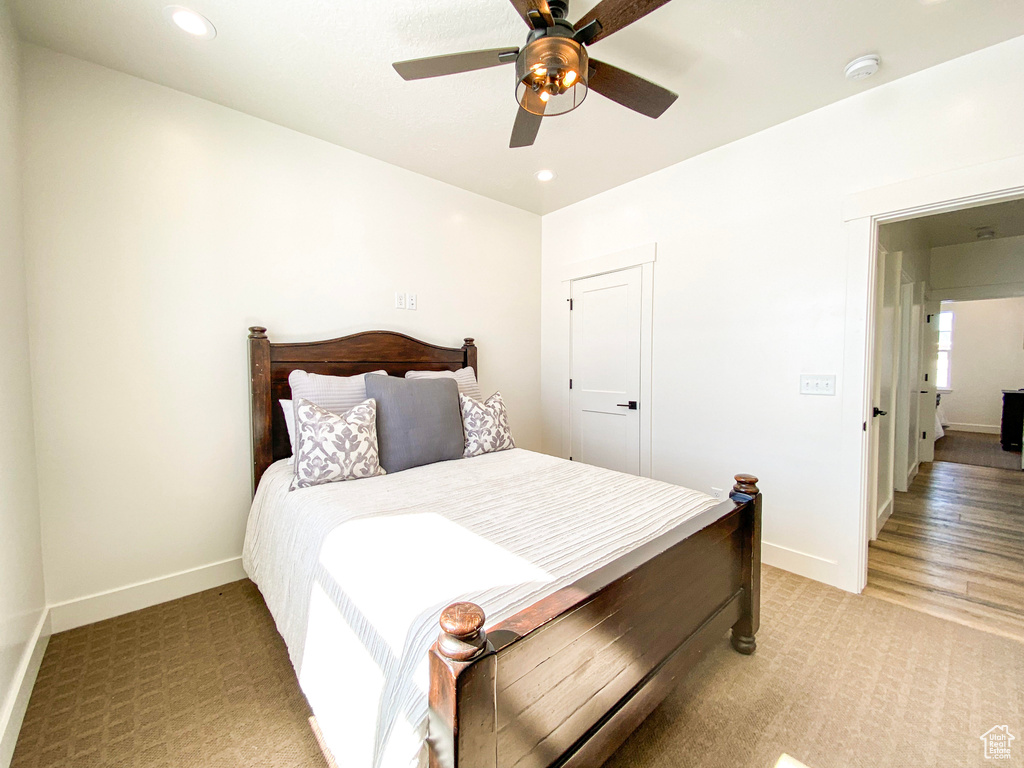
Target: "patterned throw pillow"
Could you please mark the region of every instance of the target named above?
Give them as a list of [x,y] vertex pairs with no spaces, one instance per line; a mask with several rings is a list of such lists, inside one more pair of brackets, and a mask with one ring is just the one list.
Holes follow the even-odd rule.
[[460,393],[460,405],[462,413],[465,441],[464,457],[471,457],[486,453],[516,448],[509,426],[507,414],[500,392],[496,392],[483,403]]
[[[288,375],[294,408],[302,398],[322,408],[337,414],[343,413],[367,399],[365,377],[370,374],[359,374],[347,377],[310,373],[297,368]],[[297,453],[297,446],[293,436],[292,443],[293,455]],[[387,375],[385,370],[371,372],[375,374]]]
[[290,490],[340,481],[365,478],[386,474],[380,465],[376,429],[376,401],[368,399],[339,415],[326,410],[302,398],[295,407],[297,452],[294,467],[294,476]]

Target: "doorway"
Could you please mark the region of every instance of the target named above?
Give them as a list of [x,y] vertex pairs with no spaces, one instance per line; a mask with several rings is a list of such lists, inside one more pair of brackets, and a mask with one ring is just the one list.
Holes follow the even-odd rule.
[[879,226],[873,300],[872,415],[865,424],[869,440],[869,513],[866,594],[998,634],[1024,640],[1024,477],[1019,450],[1024,424],[1024,200],[1013,200],[911,219]]
[[1013,470],[1021,468],[1021,433],[1024,428],[1024,392],[1019,391],[1024,382],[1024,346],[1020,333],[1024,320],[1024,297],[1000,298],[942,302],[939,317],[939,366],[937,380],[940,395],[939,420],[943,430],[936,434],[935,461]]

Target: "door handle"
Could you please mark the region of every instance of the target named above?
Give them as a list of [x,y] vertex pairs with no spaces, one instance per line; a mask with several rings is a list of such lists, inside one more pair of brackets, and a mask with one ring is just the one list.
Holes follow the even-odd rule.
[[879,409],[878,407],[874,407],[873,412],[873,417],[884,416],[889,412]]
[[628,403],[615,404],[619,407],[626,407],[631,410],[637,410],[638,406],[637,401],[630,400]]

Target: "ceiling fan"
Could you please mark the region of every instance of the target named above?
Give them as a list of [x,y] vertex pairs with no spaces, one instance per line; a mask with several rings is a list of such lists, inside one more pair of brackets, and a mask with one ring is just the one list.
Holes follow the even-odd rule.
[[652,118],[658,118],[677,98],[677,94],[626,71],[589,57],[587,46],[612,34],[666,4],[670,0],[603,0],[574,25],[567,20],[568,0],[509,0],[531,28],[523,48],[496,48],[396,62],[392,65],[405,80],[422,79],[516,63],[516,96],[519,106],[510,141],[510,148],[530,146],[534,143],[543,117],[569,112],[581,104],[589,90],[594,90],[621,105]]

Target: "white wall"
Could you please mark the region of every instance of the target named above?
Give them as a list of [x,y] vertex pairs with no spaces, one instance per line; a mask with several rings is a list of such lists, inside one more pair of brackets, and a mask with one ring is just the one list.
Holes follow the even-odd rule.
[[0,0],[0,361],[0,547],[0,766],[8,764],[25,703],[17,701],[26,665],[26,652],[31,652],[44,607],[44,594],[33,424],[26,304],[26,290],[21,219],[19,48],[5,0]]
[[[67,601],[239,556],[249,503],[250,457],[246,327],[265,324],[272,340],[310,340],[377,328],[395,329],[440,344],[460,346],[465,335],[477,337],[483,389],[505,394],[517,443],[539,447],[539,217],[202,100],[48,50],[25,46],[26,115],[25,212],[38,451],[46,476],[40,492],[48,601]],[[397,289],[418,293],[416,312],[393,309]]]
[[998,433],[1001,421],[1002,390],[1024,388],[1024,297],[953,302],[954,322],[952,358],[952,393],[944,394],[942,400],[950,429]]
[[850,399],[857,414],[864,397],[864,380],[839,380],[837,397],[799,396],[799,373],[841,373],[847,342],[859,349],[862,340],[847,335],[847,302],[868,303],[867,252],[853,270],[858,284],[847,286],[849,233],[843,219],[843,202],[853,193],[1024,153],[1024,101],[1018,97],[1024,77],[1024,38],[1019,38],[866,92],[543,217],[542,310],[542,384],[546,447],[554,453],[564,453],[568,321],[561,277],[565,264],[655,241],[659,252],[654,272],[653,470],[656,477],[703,489],[721,485],[737,471],[759,474],[765,495],[764,560],[851,590],[860,588],[859,558],[863,534],[856,488],[860,487],[860,453],[846,447],[860,438],[860,421],[845,417],[844,402]]
[[934,300],[965,300],[1007,297],[1024,295],[1024,236],[1020,236],[935,248],[931,252],[931,273],[929,297]]

